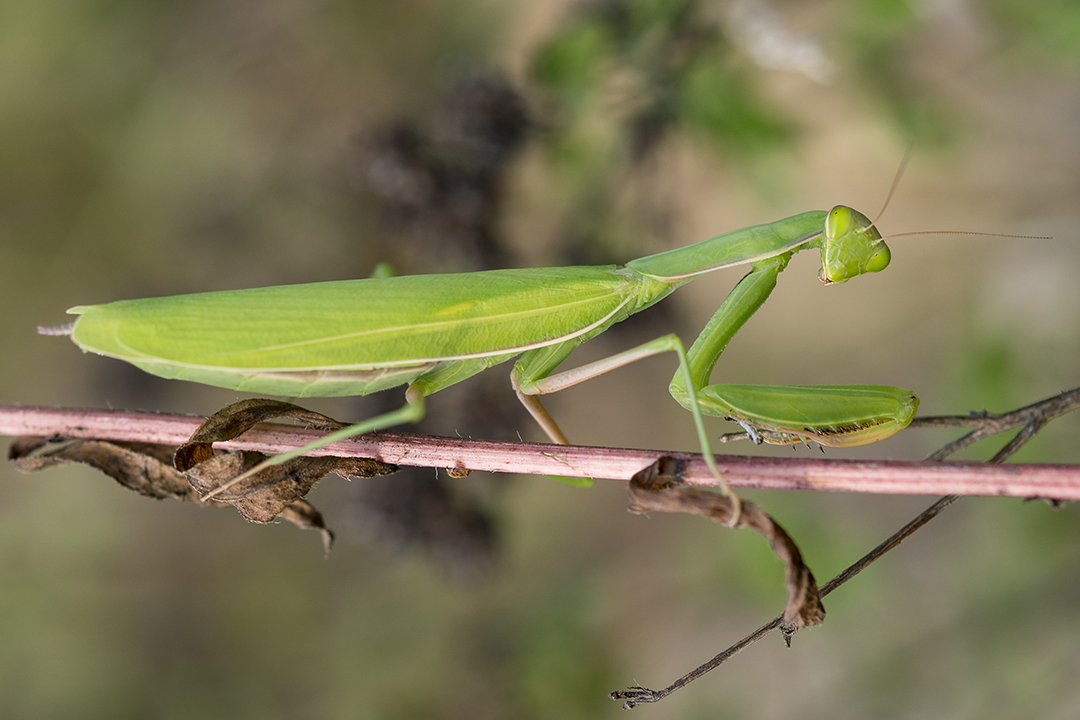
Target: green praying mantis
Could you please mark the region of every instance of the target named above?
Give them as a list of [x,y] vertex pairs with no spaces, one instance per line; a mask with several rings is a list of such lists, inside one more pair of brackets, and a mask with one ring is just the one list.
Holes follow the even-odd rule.
[[[892,255],[876,227],[866,216],[844,205],[733,231],[689,246],[615,265],[497,270],[468,273],[386,277],[195,294],[72,307],[68,312],[80,316],[66,327],[41,329],[49,334],[69,334],[82,350],[121,359],[155,375],[243,391],[300,398],[362,395],[406,384],[404,406],[336,431],[305,447],[272,457],[244,476],[342,439],[422,419],[426,397],[495,365],[519,357],[510,374],[516,395],[554,443],[568,443],[538,396],[556,392],[638,360],[673,351],[680,362],[669,391],[692,414],[702,454],[722,491],[733,501],[736,521],[741,505],[715,465],[702,415],[722,416],[740,423],[756,441],[852,446],[880,441],[907,426],[917,410],[919,399],[909,390],[886,386],[777,386],[708,384],[711,371],[730,339],[765,301],[794,253],[810,248],[821,250],[820,279],[827,285],[886,269]],[[688,351],[676,334],[669,334],[599,361],[556,372],[575,348],[703,274],[744,263],[752,268],[729,294]]]

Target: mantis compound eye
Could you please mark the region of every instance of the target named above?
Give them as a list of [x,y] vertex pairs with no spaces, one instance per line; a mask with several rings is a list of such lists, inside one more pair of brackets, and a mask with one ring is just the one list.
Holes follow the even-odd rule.
[[846,235],[852,231],[855,219],[856,211],[846,206],[835,206],[826,217],[825,232],[826,239],[835,239]]
[[885,269],[889,264],[891,260],[891,252],[885,243],[881,242],[869,258],[865,266],[865,272],[878,272]]

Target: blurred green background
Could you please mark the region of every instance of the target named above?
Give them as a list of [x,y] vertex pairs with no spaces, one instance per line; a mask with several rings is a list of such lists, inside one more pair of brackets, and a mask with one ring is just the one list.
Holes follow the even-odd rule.
[[[1080,11],[1072,2],[847,0],[830,2],[495,2],[491,0],[149,2],[74,0],[0,4],[0,402],[209,413],[239,398],[237,393],[156,379],[34,332],[35,325],[63,323],[68,306],[162,294],[359,277],[386,259],[402,271],[623,261],[751,224],[844,202],[875,215],[910,140],[915,154],[882,223],[883,232],[959,229],[1054,236],[1052,241],[943,236],[897,238],[888,273],[823,290],[812,257],[796,257],[769,303],[738,336],[716,371],[731,382],[888,383],[916,389],[928,414],[1010,409],[1080,384]],[[480,507],[492,531],[449,560],[438,536],[387,542],[360,484],[326,478],[309,497],[340,537],[328,561],[314,533],[245,523],[235,512],[144,500],[87,468],[67,467],[28,477],[0,467],[0,716],[7,718],[529,718],[622,717],[606,693],[636,682],[658,688],[773,617],[783,606],[782,568],[757,536],[727,532],[695,517],[628,516],[622,483],[602,482],[585,492],[540,478],[451,480],[449,506]],[[774,636],[664,703],[634,711],[655,717],[1077,717],[1080,703],[1080,514],[1018,499],[967,499],[828,600],[829,620],[785,649]],[[571,439],[586,443],[693,450],[690,418],[665,393],[674,361],[658,357],[564,393],[549,404]],[[798,541],[822,582],[930,504],[931,498],[752,492]],[[431,432],[541,439],[525,414],[514,409],[505,366],[431,400]],[[589,360],[674,329],[689,341],[741,274],[736,269],[705,278],[580,353]],[[1017,459],[1039,462],[1078,462],[1078,417],[1053,423]],[[919,458],[951,437],[914,430],[876,446],[829,456]],[[341,419],[360,418],[401,397],[304,403]]]

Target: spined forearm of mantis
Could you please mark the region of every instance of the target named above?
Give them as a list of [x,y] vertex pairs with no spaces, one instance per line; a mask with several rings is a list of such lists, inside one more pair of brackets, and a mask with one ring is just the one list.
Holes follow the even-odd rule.
[[[680,362],[669,391],[692,415],[701,450],[724,493],[739,503],[715,465],[702,415],[727,417],[771,441],[853,446],[881,440],[908,425],[919,403],[911,391],[885,386],[774,386],[708,384],[712,369],[730,339],[766,300],[793,254],[806,248],[820,250],[820,279],[827,285],[883,270],[890,262],[890,251],[870,219],[849,207],[839,206],[734,231],[685,247],[631,261],[625,265],[502,270],[457,274],[388,277],[175,296],[70,308],[78,317],[69,327],[42,329],[47,334],[69,334],[81,349],[127,361],[155,375],[244,391],[291,397],[363,395],[405,384],[405,404],[399,409],[346,427],[295,451],[273,457],[245,476],[344,438],[420,420],[425,410],[425,397],[495,365],[518,357],[510,376],[520,400],[555,442],[566,443],[565,437],[538,398],[651,355],[674,351]],[[603,360],[569,370],[557,370],[576,347],[667,296],[678,287],[713,270],[748,263],[752,269],[731,292],[689,349],[672,333]]]

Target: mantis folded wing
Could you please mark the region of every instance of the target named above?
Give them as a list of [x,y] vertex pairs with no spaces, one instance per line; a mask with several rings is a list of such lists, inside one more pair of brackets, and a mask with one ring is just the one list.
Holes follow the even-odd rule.
[[[273,465],[340,439],[419,420],[424,415],[424,397],[520,355],[511,373],[513,385],[523,403],[555,442],[567,441],[538,398],[645,357],[675,351],[681,365],[670,385],[671,394],[692,413],[702,452],[724,492],[739,502],[716,469],[701,415],[727,416],[770,441],[812,440],[825,445],[848,446],[878,441],[905,427],[915,414],[919,400],[909,391],[884,386],[788,387],[708,384],[709,374],[727,343],[769,296],[792,254],[808,247],[821,250],[821,281],[832,284],[887,267],[890,251],[869,219],[846,206],[733,231],[693,245],[632,261],[624,265],[502,270],[457,274],[387,277],[187,295],[75,307],[68,311],[80,317],[66,330],[82,349],[129,362],[152,374],[238,390],[294,397],[361,395],[407,384],[404,407],[337,431],[312,444],[267,460]],[[715,269],[750,263],[751,271],[737,284],[688,351],[674,333],[597,362],[566,371],[555,372],[576,347],[632,315],[656,303],[682,285]]]

